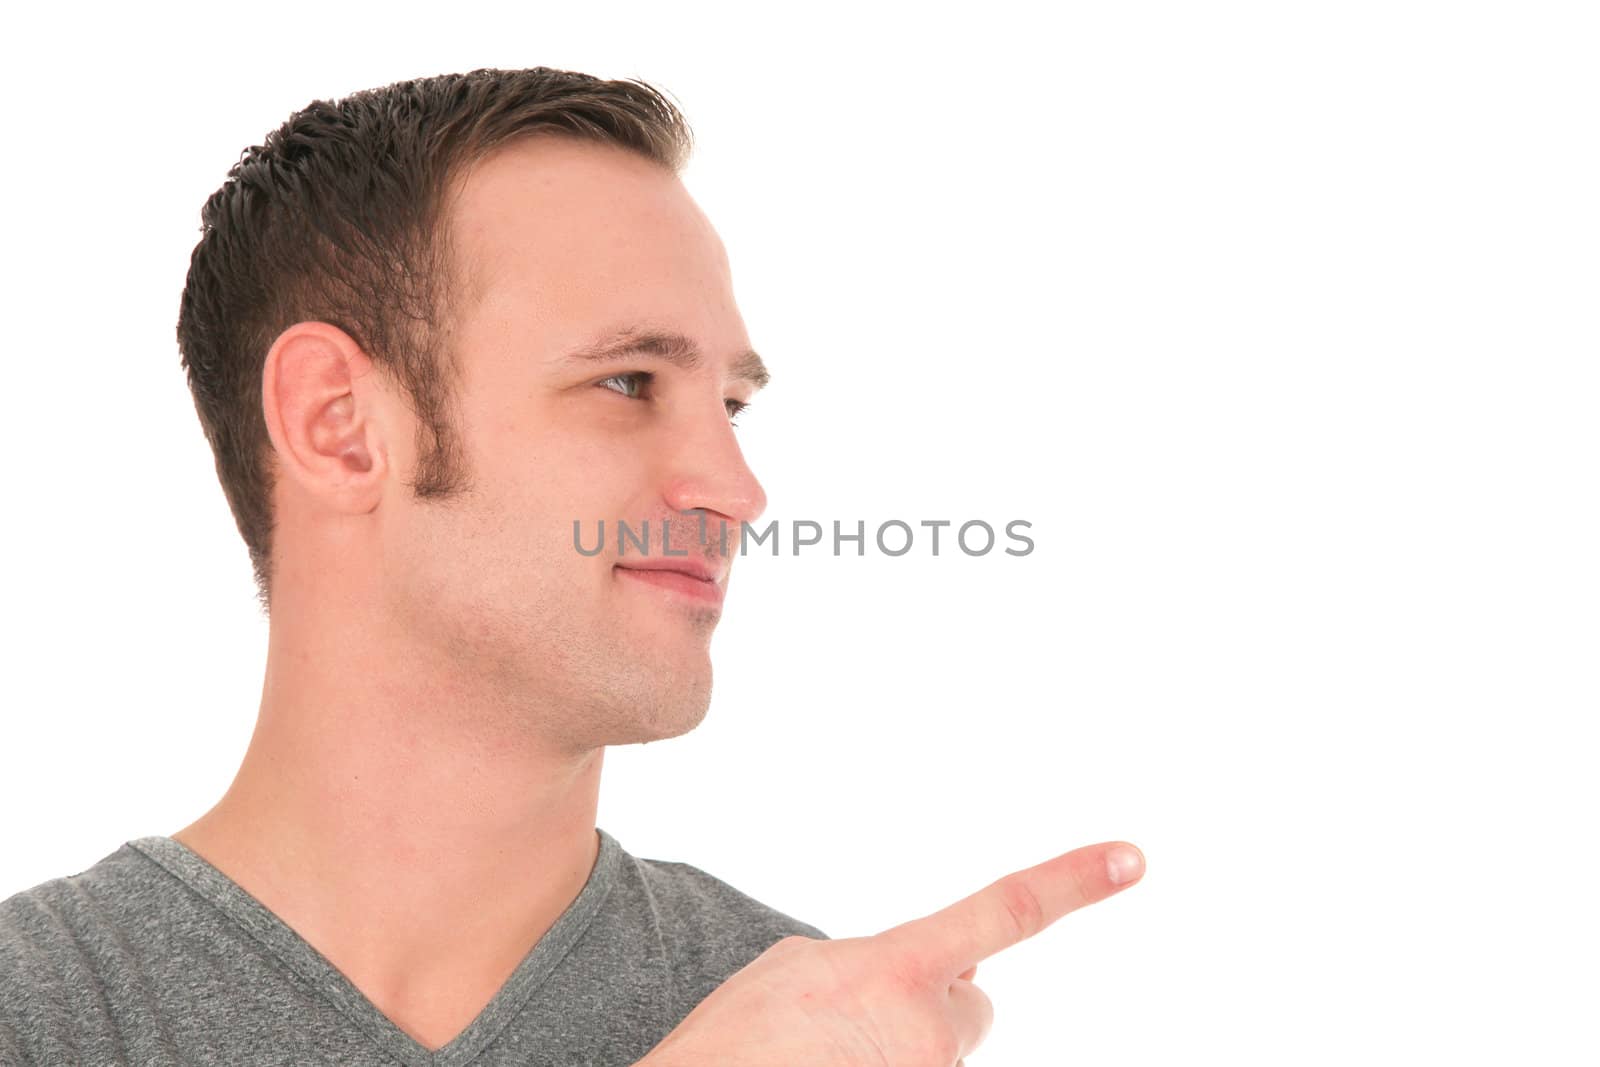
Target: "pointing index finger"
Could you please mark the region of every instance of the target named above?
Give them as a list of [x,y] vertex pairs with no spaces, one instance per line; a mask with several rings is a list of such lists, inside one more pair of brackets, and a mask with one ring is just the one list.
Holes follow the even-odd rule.
[[1112,841],[1076,849],[1035,866],[1005,876],[981,890],[937,912],[886,930],[878,936],[893,944],[916,971],[942,981],[953,978],[979,962],[1036,935],[1067,913],[1105,898],[1135,883],[1144,873],[1143,853],[1127,842]]

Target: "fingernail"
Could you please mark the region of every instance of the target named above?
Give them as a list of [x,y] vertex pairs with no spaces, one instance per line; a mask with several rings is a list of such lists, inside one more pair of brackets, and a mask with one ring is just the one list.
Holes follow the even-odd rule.
[[1137,849],[1127,846],[1120,846],[1111,850],[1106,856],[1107,876],[1112,885],[1122,885],[1133,881],[1142,875],[1144,864],[1142,855]]

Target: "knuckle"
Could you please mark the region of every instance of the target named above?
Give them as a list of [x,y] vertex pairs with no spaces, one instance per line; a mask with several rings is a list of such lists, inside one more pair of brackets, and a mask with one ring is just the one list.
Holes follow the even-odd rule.
[[[867,938],[844,942],[858,948],[852,955],[862,970],[871,975],[876,983],[881,983],[896,992],[909,989],[921,981],[920,949],[914,940],[894,934],[882,934]],[[837,945],[841,942],[830,942]]]
[[889,985],[892,993],[899,999],[907,999],[915,996],[922,992],[928,983],[923,963],[915,953],[904,951],[889,954],[879,972]]
[[768,952],[785,954],[793,952],[804,946],[817,943],[815,939],[799,935],[790,935],[782,938],[769,947]]
[[1026,881],[1014,878],[1007,878],[1000,881],[998,898],[1018,940],[1030,939],[1044,928],[1044,909],[1036,893]]
[[770,960],[785,959],[802,950],[802,946],[812,942],[812,939],[796,935],[792,935],[783,938],[771,944],[761,953],[761,957]]

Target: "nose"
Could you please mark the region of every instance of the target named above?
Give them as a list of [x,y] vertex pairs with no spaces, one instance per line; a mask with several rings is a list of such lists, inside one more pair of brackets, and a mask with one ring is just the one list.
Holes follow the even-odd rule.
[[766,494],[746,462],[723,403],[719,400],[710,412],[698,411],[674,428],[671,443],[662,451],[667,462],[662,490],[666,504],[676,511],[700,509],[713,514],[707,516],[708,521],[715,522],[718,515],[726,518],[736,534],[738,523],[753,522],[766,510]]

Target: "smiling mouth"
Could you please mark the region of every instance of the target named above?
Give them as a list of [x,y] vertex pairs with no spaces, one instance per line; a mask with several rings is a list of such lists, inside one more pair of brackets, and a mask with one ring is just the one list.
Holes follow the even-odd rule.
[[616,572],[628,578],[707,603],[720,605],[723,599],[723,588],[719,583],[684,571],[661,568],[635,568],[618,564],[614,568]]

